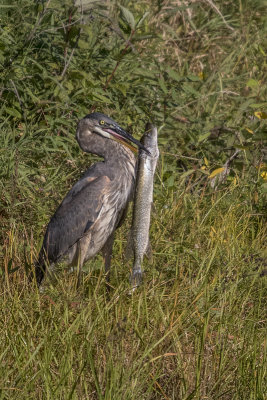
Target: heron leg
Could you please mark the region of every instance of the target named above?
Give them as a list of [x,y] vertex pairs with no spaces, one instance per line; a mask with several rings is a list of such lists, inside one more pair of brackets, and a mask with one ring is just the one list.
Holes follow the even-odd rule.
[[35,265],[34,273],[31,273],[30,277],[30,281],[32,281],[35,274],[35,276],[36,282],[38,287],[40,287],[44,277],[46,268],[45,264],[43,265],[41,265],[37,262]]
[[110,270],[112,254],[112,250],[115,236],[114,231],[109,237],[106,242],[103,248],[102,247],[102,252],[105,262],[106,283],[108,290],[110,287]]
[[[45,250],[42,246],[40,253],[39,254],[38,260],[35,263],[34,274],[38,288],[40,288],[46,275],[49,274],[50,266],[50,264]],[[32,280],[33,276],[33,274],[31,277]]]
[[77,269],[77,278],[76,289],[78,289],[81,284],[82,280],[82,266],[80,260],[78,260]]
[[77,273],[76,290],[78,289],[81,284],[82,280],[82,270],[84,259],[84,257],[82,257],[84,252],[83,251],[82,245],[79,241],[77,244],[75,258],[75,264],[77,268]]

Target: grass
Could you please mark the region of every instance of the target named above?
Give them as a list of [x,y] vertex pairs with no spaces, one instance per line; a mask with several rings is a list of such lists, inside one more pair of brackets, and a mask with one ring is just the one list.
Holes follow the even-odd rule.
[[[200,197],[180,189],[171,208],[164,208],[156,201],[157,218],[153,217],[152,236],[155,250],[153,263],[145,265],[145,284],[132,295],[128,294],[129,263],[124,260],[121,248],[125,241],[127,227],[118,232],[112,274],[112,289],[109,297],[105,290],[103,270],[100,259],[93,260],[81,287],[76,291],[76,274],[61,273],[57,286],[48,287],[43,294],[29,286],[26,277],[20,270],[6,276],[1,295],[1,399],[56,399],[130,399],[134,398],[155,399],[182,399],[197,398],[218,399],[264,399],[266,392],[266,276],[266,263],[263,256],[263,245],[266,229],[249,210],[240,197],[240,187],[221,193],[210,193],[205,187]],[[17,241],[14,230],[9,237],[8,249],[16,254]]]
[[[0,202],[1,241],[0,268],[0,400],[27,399],[84,399],[263,400],[267,397],[266,340],[266,250],[265,196],[266,186],[264,142],[266,97],[264,40],[266,31],[262,1],[214,2],[208,1],[176,2],[124,1],[120,2],[138,19],[149,9],[150,14],[136,36],[127,24],[127,10],[121,18],[116,2],[103,2],[87,20],[88,28],[79,33],[79,16],[72,6],[64,8],[55,0],[33,7],[31,1],[24,0],[19,7],[14,1],[12,9],[0,6],[4,28],[0,46],[0,61],[14,59],[13,63],[4,69],[1,95]],[[161,155],[155,181],[151,236],[154,260],[144,262],[145,275],[144,284],[129,296],[129,277],[132,264],[123,257],[130,224],[130,216],[116,235],[112,264],[110,295],[106,293],[103,261],[99,255],[86,265],[82,285],[76,290],[77,275],[63,270],[54,286],[47,285],[42,294],[26,279],[40,248],[45,227],[55,209],[67,191],[95,158],[80,152],[74,137],[76,120],[94,108],[111,115],[138,136],[149,118],[154,119],[160,128],[159,141]],[[210,173],[225,164],[238,148],[240,154],[232,161],[227,179],[211,188]],[[72,21],[73,31],[60,29],[67,21]],[[58,79],[69,58],[70,62],[64,76]],[[124,43],[131,34],[133,38],[132,47]],[[102,90],[111,76],[107,91]]]

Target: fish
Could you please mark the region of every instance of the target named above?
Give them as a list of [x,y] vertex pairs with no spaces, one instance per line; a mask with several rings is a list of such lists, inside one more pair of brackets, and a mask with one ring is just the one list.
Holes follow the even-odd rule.
[[151,213],[151,209],[153,201],[153,184],[155,171],[159,155],[159,151],[157,141],[157,127],[149,123],[146,126],[145,132],[141,139],[141,142],[148,151],[148,152],[142,149],[139,151],[135,190],[134,196],[133,213],[132,225],[130,234],[133,257],[134,259],[132,273],[130,280],[133,289],[139,286],[142,281],[142,264],[144,255],[148,255],[151,251],[149,239],[149,233]]

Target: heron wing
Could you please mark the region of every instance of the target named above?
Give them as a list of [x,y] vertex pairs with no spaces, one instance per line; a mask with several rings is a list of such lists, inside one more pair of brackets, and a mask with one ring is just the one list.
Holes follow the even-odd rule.
[[94,225],[100,216],[105,197],[109,191],[110,179],[105,175],[100,177],[86,177],[79,181],[69,192],[49,222],[42,247],[42,257],[44,257],[50,262],[55,262],[63,255]]

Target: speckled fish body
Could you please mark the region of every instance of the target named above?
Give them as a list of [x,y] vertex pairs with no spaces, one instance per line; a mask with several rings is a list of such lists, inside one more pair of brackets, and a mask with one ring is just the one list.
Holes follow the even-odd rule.
[[132,285],[137,287],[140,283],[142,274],[141,266],[144,254],[147,253],[149,245],[149,232],[151,208],[153,200],[153,180],[159,154],[157,142],[157,128],[151,124],[147,124],[146,131],[141,140],[146,149],[150,152],[149,156],[144,150],[140,150],[138,162],[137,176],[134,202],[132,232],[132,240],[134,260],[132,279]]

